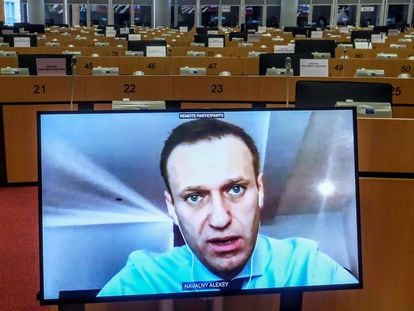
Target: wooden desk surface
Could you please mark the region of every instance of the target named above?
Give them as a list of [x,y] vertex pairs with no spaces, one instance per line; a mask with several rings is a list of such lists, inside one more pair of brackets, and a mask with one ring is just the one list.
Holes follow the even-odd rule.
[[[152,94],[150,99],[167,100],[176,100],[190,98],[196,100],[230,100],[286,102],[286,77],[250,76],[232,76],[228,77],[215,75],[205,76],[160,76],[156,75],[140,76],[122,75],[124,76],[62,76],[58,77],[44,76],[0,76],[0,103],[43,102],[69,102],[73,83],[73,101],[92,102],[97,100],[104,101],[110,101],[126,97],[137,99],[149,99],[147,94]],[[289,102],[295,102],[295,84],[297,80],[357,81],[364,82],[384,82],[393,84],[393,104],[412,106],[414,104],[414,78],[403,79],[399,78],[361,78],[351,77],[317,78],[289,77]],[[212,84],[223,85],[222,89],[213,90]],[[133,92],[127,85],[135,85],[135,90],[141,90]],[[195,89],[199,90],[196,97],[194,91]],[[188,81],[183,85],[183,81]]]

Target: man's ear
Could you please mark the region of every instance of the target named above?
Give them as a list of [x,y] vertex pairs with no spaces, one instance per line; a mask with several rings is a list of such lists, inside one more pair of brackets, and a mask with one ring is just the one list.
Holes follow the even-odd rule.
[[258,203],[259,209],[262,209],[264,204],[264,192],[263,179],[263,175],[264,174],[260,173],[257,178],[258,194]]
[[178,219],[176,214],[175,209],[171,195],[166,189],[164,192],[164,194],[165,200],[169,216],[173,219],[174,224],[179,225],[178,223]]

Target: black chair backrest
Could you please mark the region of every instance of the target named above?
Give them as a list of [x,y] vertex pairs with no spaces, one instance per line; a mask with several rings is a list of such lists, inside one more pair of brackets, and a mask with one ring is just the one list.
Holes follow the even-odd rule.
[[353,82],[321,81],[296,81],[295,102],[295,107],[299,108],[334,107],[338,101],[344,101],[348,99],[351,99],[356,102],[387,102],[392,104],[392,85],[388,83]]

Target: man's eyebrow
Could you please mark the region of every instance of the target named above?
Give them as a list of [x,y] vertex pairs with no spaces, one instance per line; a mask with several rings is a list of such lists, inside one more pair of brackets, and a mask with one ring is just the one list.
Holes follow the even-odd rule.
[[201,186],[188,186],[183,189],[179,191],[179,195],[182,196],[189,193],[196,192],[204,192],[208,190],[205,187]]
[[224,183],[220,187],[220,189],[225,189],[235,184],[248,184],[249,182],[249,180],[245,178],[240,176],[240,177],[233,178],[229,179]]

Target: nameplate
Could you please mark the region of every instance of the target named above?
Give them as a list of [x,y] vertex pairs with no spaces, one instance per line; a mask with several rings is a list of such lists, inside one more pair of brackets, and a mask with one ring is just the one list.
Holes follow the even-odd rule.
[[339,30],[340,33],[344,33],[345,34],[349,33],[349,28],[347,27],[340,27]]
[[323,37],[323,31],[311,31],[311,38],[318,39],[322,39]]
[[388,32],[388,36],[398,36],[400,32],[399,31],[398,29],[389,29]]
[[131,41],[140,41],[141,39],[141,34],[129,34],[128,36],[128,40]]
[[224,38],[216,37],[218,38],[212,37],[214,38],[208,38],[208,47],[219,48],[223,48],[224,46]]
[[371,44],[368,42],[359,42],[355,41],[354,43],[355,45],[355,49],[371,49]]
[[218,34],[218,30],[208,30],[207,33],[209,35],[217,35]]
[[129,34],[129,28],[127,27],[123,27],[125,28],[120,28],[120,34]]
[[63,58],[37,58],[36,61],[36,65],[37,75],[40,76],[63,76],[67,74],[66,71],[66,59],[62,57]]
[[106,37],[115,37],[116,35],[116,30],[110,29],[106,29],[105,34]]
[[147,46],[146,49],[146,56],[149,57],[166,57],[166,47],[164,46]]
[[372,34],[371,37],[371,43],[385,43],[385,36],[382,34]]
[[250,42],[260,42],[261,36],[261,34],[259,33],[248,33],[247,36],[247,41]]
[[258,26],[258,28],[257,32],[260,33],[265,33],[267,30],[266,26]]
[[180,26],[179,28],[179,32],[188,32],[188,27],[186,26]]
[[300,62],[300,76],[305,77],[328,77],[329,75],[329,63],[328,59],[301,59]]
[[30,47],[30,38],[28,37],[14,37],[14,47]]
[[295,45],[293,44],[290,44],[286,45],[274,45],[274,53],[278,54],[285,53],[295,53]]

